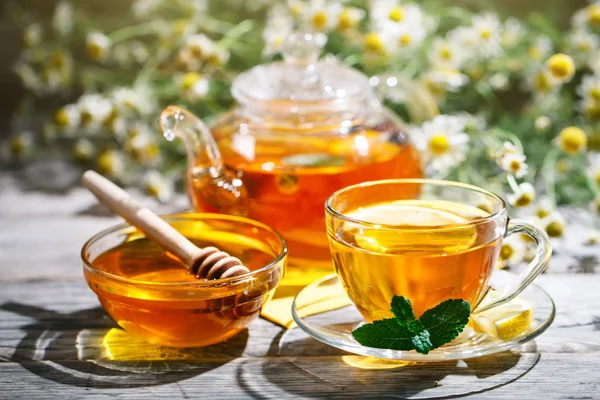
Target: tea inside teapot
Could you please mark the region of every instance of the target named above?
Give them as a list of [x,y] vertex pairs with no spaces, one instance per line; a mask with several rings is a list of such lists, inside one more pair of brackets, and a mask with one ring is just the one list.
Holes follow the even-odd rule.
[[187,189],[196,210],[240,214],[264,223],[278,230],[288,242],[290,273],[306,276],[307,282],[313,279],[306,273],[308,269],[332,270],[325,228],[324,202],[333,192],[349,185],[380,179],[422,177],[422,172],[418,153],[402,130],[402,122],[377,101],[366,77],[362,73],[339,64],[316,60],[322,48],[317,36],[309,34],[296,34],[291,36],[283,61],[256,67],[240,75],[233,84],[232,93],[240,105],[217,120],[210,131],[196,116],[182,108],[170,106],[161,114],[161,126],[167,138],[181,137],[186,147],[188,156]]

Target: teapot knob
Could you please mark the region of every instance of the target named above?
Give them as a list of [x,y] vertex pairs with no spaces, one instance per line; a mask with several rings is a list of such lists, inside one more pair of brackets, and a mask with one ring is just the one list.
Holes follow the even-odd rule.
[[285,39],[282,51],[282,55],[285,62],[294,65],[307,67],[317,62],[327,39],[325,35],[321,33],[294,32]]

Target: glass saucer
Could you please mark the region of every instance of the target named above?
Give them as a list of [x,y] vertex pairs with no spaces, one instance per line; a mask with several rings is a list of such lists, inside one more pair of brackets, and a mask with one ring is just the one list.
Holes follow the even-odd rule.
[[[531,328],[517,337],[509,341],[503,341],[482,333],[478,333],[468,326],[455,340],[425,355],[414,351],[402,351],[367,347],[358,343],[350,333],[365,321],[350,301],[336,275],[329,275],[304,288],[295,298],[292,308],[292,315],[297,325],[310,336],[326,344],[355,354],[385,359],[421,362],[430,362],[467,359],[501,352],[525,343],[537,337],[549,327],[555,317],[555,305],[550,296],[537,285],[532,284],[518,297],[532,303],[534,316]],[[500,287],[497,282],[505,282],[516,276],[506,271],[496,271],[492,280],[492,287]]]

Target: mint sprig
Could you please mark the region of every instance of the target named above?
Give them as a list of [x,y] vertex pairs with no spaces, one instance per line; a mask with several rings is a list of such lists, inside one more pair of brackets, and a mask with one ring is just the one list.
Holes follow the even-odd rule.
[[420,353],[427,354],[432,350],[441,346],[453,340],[461,333],[468,322],[470,314],[470,304],[464,300],[460,299],[447,300],[423,313],[419,319],[416,318],[410,301],[402,296],[394,296],[390,305],[394,318],[386,319],[363,325],[352,332],[353,337],[362,345],[370,347],[397,350],[415,350]]

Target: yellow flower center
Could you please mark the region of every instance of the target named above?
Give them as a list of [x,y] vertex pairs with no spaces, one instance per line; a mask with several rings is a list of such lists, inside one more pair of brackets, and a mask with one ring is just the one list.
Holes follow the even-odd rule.
[[146,184],[146,192],[151,196],[155,197],[159,197],[161,190],[161,186],[153,183],[148,183],[150,184]]
[[160,154],[160,147],[155,143],[151,143],[146,146],[144,150],[147,157],[152,160],[156,159]]
[[98,158],[97,162],[99,171],[103,174],[112,175],[114,174],[116,165],[115,164],[115,157],[113,151],[104,151]]
[[572,126],[566,128],[562,130],[559,136],[559,145],[562,150],[567,153],[573,155],[581,152],[585,150],[587,146],[587,137],[584,131],[577,127]]
[[380,36],[376,32],[371,32],[366,35],[364,39],[364,44],[365,48],[369,51],[375,52],[382,53],[384,52],[385,46]]
[[400,44],[404,46],[409,46],[412,42],[412,38],[411,36],[407,34],[404,34],[400,36]]
[[86,52],[89,58],[94,61],[98,61],[103,59],[106,54],[106,49],[103,47],[95,43],[88,43],[86,47]]
[[536,215],[538,218],[542,219],[546,217],[550,214],[549,210],[541,208],[537,210]]
[[20,155],[24,153],[27,147],[26,142],[22,137],[18,136],[13,138],[12,138],[9,143],[9,149],[12,155]]
[[298,17],[302,14],[303,10],[303,6],[301,2],[300,1],[292,3],[289,8],[292,15]]
[[591,25],[599,25],[600,23],[600,5],[596,4],[595,4],[588,6],[588,20]]
[[512,160],[509,166],[510,170],[513,172],[519,172],[522,168],[522,163],[518,160]]
[[445,60],[451,60],[452,58],[452,53],[448,47],[446,46],[445,46],[441,48],[439,52],[440,57]]
[[505,261],[509,259],[513,256],[514,252],[514,250],[511,246],[507,244],[503,244],[500,251],[500,259],[504,261]]
[[55,116],[55,121],[59,126],[64,127],[69,125],[69,117],[67,112],[65,108],[60,108],[62,109],[58,110]]
[[483,28],[480,32],[480,34],[481,38],[485,40],[489,40],[491,37],[491,31],[487,28]]
[[528,52],[529,56],[535,60],[539,60],[542,56],[542,52],[541,51],[538,47],[534,46],[533,46],[529,48]]
[[325,28],[327,24],[328,20],[328,17],[325,11],[320,11],[316,13],[315,13],[312,18],[312,23],[315,28],[319,30],[321,30]]
[[596,173],[596,174],[595,178],[598,185],[600,185],[600,171],[599,169]]
[[573,59],[569,56],[564,54],[555,54],[548,60],[547,65],[548,68],[553,77],[562,80],[569,79],[573,75],[575,71],[575,67]]
[[593,98],[594,100],[599,101],[600,101],[600,88],[598,87],[593,87],[589,92],[589,96]]
[[50,63],[55,67],[59,69],[64,69],[62,68],[66,67],[67,61],[67,56],[63,53],[58,51],[54,51],[50,58]]
[[577,48],[579,51],[584,53],[588,52],[591,48],[589,43],[587,42],[580,42],[579,44],[578,42]]
[[191,88],[200,80],[202,76],[199,73],[195,72],[187,72],[183,77],[182,82],[181,80],[181,85],[184,90],[187,90]]
[[552,85],[546,74],[542,71],[540,71],[534,76],[533,83],[533,88],[539,92],[545,92],[552,88]]
[[350,12],[348,10],[344,10],[340,15],[339,17],[338,24],[338,29],[343,31],[352,28],[355,24],[355,20],[352,16]]
[[178,36],[183,34],[185,31],[188,25],[188,20],[186,19],[177,19],[173,24],[173,33]]
[[557,221],[552,221],[545,229],[549,237],[558,238],[556,237],[561,237],[564,231],[564,227],[563,224]]
[[446,134],[440,133],[431,137],[429,144],[429,150],[434,154],[439,156],[447,152],[450,146]]
[[395,6],[389,13],[388,18],[393,21],[395,22],[399,22],[403,20],[404,18],[404,12],[402,8],[403,7]]
[[85,126],[93,121],[93,115],[88,111],[82,111],[81,114],[80,119],[81,117],[81,125]]
[[599,102],[595,102],[590,105],[586,106],[585,113],[587,117],[591,120],[600,120],[600,100]]
[[525,207],[529,205],[533,202],[535,198],[535,194],[531,192],[524,192],[516,199],[515,204],[516,207]]

